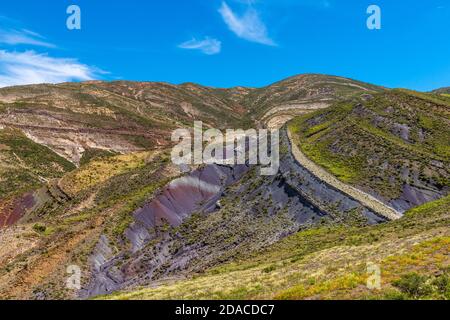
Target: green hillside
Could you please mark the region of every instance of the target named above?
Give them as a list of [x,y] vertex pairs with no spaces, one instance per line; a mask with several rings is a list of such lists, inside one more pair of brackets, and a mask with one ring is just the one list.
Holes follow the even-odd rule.
[[[433,191],[438,198],[448,193],[450,185],[450,102],[435,96],[403,90],[396,90],[373,95],[369,98],[361,99],[356,98],[336,104],[328,109],[298,117],[288,125],[293,133],[300,148],[307,156],[343,181],[349,183],[378,196],[388,202],[404,197],[408,198],[405,189],[406,185],[418,190],[424,190],[424,198],[431,195],[427,191]],[[402,199],[412,201],[416,205],[423,203],[425,199]],[[411,200],[419,200],[418,204]]]
[[61,177],[68,172],[76,168],[73,164],[56,154],[49,149],[28,139],[20,130],[10,129],[0,130],[0,199],[12,194],[19,194],[33,189],[38,187],[50,179]]

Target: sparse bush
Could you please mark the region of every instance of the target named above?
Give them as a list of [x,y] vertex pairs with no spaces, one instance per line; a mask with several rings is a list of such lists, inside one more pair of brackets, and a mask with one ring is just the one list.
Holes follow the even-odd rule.
[[433,280],[432,284],[436,289],[436,291],[446,299],[450,299],[450,276],[446,273],[444,273],[444,274],[440,276]]
[[276,270],[276,265],[271,265],[267,267],[262,270],[263,273],[270,273],[275,270]]
[[411,273],[404,275],[398,280],[393,282],[393,285],[396,287],[402,292],[413,298],[419,298],[430,294],[432,290],[431,286],[427,282],[427,277],[420,275],[416,273]]
[[45,233],[47,229],[48,228],[44,225],[39,223],[37,223],[33,226],[33,230],[39,233]]

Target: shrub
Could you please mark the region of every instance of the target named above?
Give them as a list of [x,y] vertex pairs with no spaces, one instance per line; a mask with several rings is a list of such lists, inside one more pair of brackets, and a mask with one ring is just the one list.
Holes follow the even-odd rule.
[[275,270],[276,270],[276,265],[272,265],[270,266],[269,266],[263,269],[262,272],[265,273],[270,273]]
[[393,282],[393,285],[399,289],[402,292],[414,298],[417,298],[425,296],[431,293],[431,287],[427,283],[427,276],[422,276],[416,273],[411,273],[402,276],[399,280]]
[[39,233],[44,233],[47,229],[47,227],[45,225],[38,223],[33,226],[33,230]]
[[433,280],[432,284],[436,289],[439,294],[444,296],[446,300],[447,299],[450,299],[450,277],[448,274],[444,274],[440,276]]

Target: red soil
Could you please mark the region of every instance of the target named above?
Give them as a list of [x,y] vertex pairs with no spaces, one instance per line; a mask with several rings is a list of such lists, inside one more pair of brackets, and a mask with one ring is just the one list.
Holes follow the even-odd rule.
[[8,227],[14,224],[24,216],[26,212],[30,209],[35,205],[35,201],[33,193],[27,193],[23,195],[12,199],[4,200],[0,200],[0,228]]

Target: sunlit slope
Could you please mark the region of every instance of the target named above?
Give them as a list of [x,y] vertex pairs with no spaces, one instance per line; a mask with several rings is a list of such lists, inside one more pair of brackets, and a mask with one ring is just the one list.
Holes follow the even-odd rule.
[[[28,86],[0,89],[0,171],[0,185],[5,191],[0,198],[0,226],[7,225],[0,235],[0,294],[1,298],[54,299],[91,297],[100,294],[125,290],[111,298],[278,298],[289,299],[343,297],[400,297],[394,281],[400,279],[404,297],[418,297],[404,288],[417,280],[430,290],[420,291],[420,297],[445,297],[445,293],[433,281],[443,281],[448,254],[448,170],[449,98],[443,95],[386,89],[345,78],[320,75],[300,75],[260,89],[239,87],[227,89],[212,88],[189,83],[177,85],[120,81]],[[290,125],[297,144],[310,159],[336,177],[403,211],[424,202],[443,199],[412,211],[404,218],[391,224],[354,199],[325,184],[293,159],[283,130],[281,135],[280,170],[277,175],[262,178],[255,167],[199,166],[184,174],[169,160],[172,129],[192,126],[194,120],[203,120],[205,127],[230,128],[281,124],[299,115]],[[365,290],[365,267],[368,260],[381,264],[384,273],[383,292]],[[65,289],[66,266],[77,264],[83,269],[82,291]]]
[[99,157],[64,176],[61,180],[54,180],[32,194],[35,199],[41,199],[34,209],[22,217],[19,223],[1,231],[0,235],[3,245],[0,251],[0,298],[34,299],[38,297],[48,299],[57,299],[74,297],[74,292],[65,288],[66,268],[68,264],[83,266],[87,264],[92,251],[102,235],[121,235],[132,219],[131,214],[169,180],[179,174],[172,166],[164,152],[143,152],[125,155]]
[[266,120],[275,114],[282,115],[288,115],[295,114],[300,109],[318,109],[323,108],[337,101],[348,98],[352,96],[383,91],[385,88],[346,78],[334,76],[315,74],[304,74],[291,77],[265,87],[256,89],[248,93],[243,99],[243,104],[253,111],[251,117],[255,120]]
[[372,194],[400,211],[403,211],[426,202],[438,199],[448,194],[450,185],[450,102],[436,96],[402,90],[392,91],[338,103],[327,109],[299,117],[290,123],[289,127],[301,150],[312,160],[343,181]]
[[450,87],[443,87],[445,88],[441,88],[433,91],[433,93],[443,95],[450,96]]
[[74,165],[65,159],[56,154],[49,149],[28,139],[21,131],[13,129],[0,129],[0,199],[4,198],[9,195],[23,193],[31,190],[54,178],[61,177],[65,173],[75,169]]

